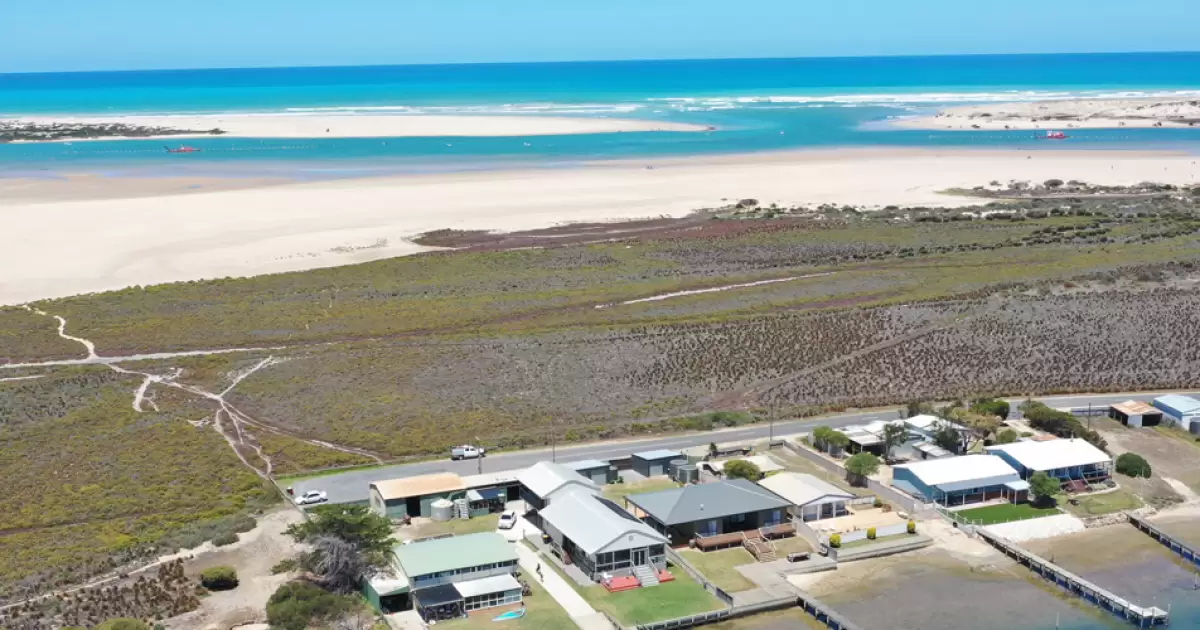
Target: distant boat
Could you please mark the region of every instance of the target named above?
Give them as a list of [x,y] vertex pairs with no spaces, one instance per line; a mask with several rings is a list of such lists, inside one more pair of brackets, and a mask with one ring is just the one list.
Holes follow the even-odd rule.
[[164,146],[164,147],[168,153],[192,153],[199,152],[202,150],[195,147],[184,145],[174,149],[169,146]]
[[1064,140],[1069,138],[1069,136],[1063,132],[1059,131],[1047,131],[1045,136],[1041,137],[1044,139],[1057,140]]

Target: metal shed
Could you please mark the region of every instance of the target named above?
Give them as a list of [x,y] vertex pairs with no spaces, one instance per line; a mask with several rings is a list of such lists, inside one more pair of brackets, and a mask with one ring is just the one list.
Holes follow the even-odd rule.
[[582,476],[590,480],[597,485],[604,485],[616,482],[618,475],[617,468],[606,461],[593,459],[564,463],[566,467],[570,468]]
[[678,452],[664,449],[660,449],[631,454],[632,468],[635,472],[647,477],[663,476],[667,474],[670,462],[677,459],[681,459],[682,455]]

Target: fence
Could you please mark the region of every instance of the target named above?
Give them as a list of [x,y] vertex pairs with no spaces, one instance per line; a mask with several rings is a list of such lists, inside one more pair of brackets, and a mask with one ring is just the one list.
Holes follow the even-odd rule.
[[1151,524],[1144,519],[1133,514],[1128,514],[1129,522],[1137,528],[1165,546],[1186,560],[1190,561],[1194,564],[1200,565],[1200,551],[1190,546]]
[[683,569],[691,577],[700,584],[707,590],[719,599],[727,606],[733,606],[733,597],[722,589],[709,582],[703,575],[693,567],[679,554],[675,550],[668,546],[666,549],[666,557],[675,565]]

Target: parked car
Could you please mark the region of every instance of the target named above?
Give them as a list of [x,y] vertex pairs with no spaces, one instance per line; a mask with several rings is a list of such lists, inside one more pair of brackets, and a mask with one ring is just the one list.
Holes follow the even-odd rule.
[[513,511],[507,511],[502,513],[498,522],[498,528],[504,530],[512,529],[517,524],[517,514]]
[[306,505],[322,503],[327,501],[327,492],[316,490],[309,490],[295,500],[296,505]]
[[481,447],[476,447],[472,445],[462,445],[452,447],[451,452],[451,460],[473,459],[485,456],[485,449]]

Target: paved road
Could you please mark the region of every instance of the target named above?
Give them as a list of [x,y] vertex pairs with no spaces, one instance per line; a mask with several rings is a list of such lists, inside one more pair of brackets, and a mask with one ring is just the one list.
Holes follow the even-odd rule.
[[[527,468],[539,461],[551,460],[551,448],[541,449],[500,453],[484,458],[481,463],[475,460],[461,461],[440,460],[356,470],[298,481],[292,484],[297,495],[312,489],[326,490],[331,503],[366,501],[368,497],[368,484],[375,481],[447,471],[467,475],[478,473],[481,465],[483,473]],[[608,459],[628,456],[632,452],[660,449],[676,450],[715,442],[726,443],[767,439],[770,429],[765,423],[752,426],[718,431],[559,447],[555,453],[554,461],[564,462],[588,459]],[[837,427],[896,418],[897,408],[869,411],[860,411],[775,423],[774,435],[802,433],[820,425]],[[1100,407],[1134,398],[1148,399],[1167,392],[1137,393],[1042,397],[1038,399],[1055,408],[1085,408],[1089,405]],[[1010,398],[1016,416],[1016,407],[1024,398]],[[1178,392],[1187,395],[1200,396],[1198,392]]]

